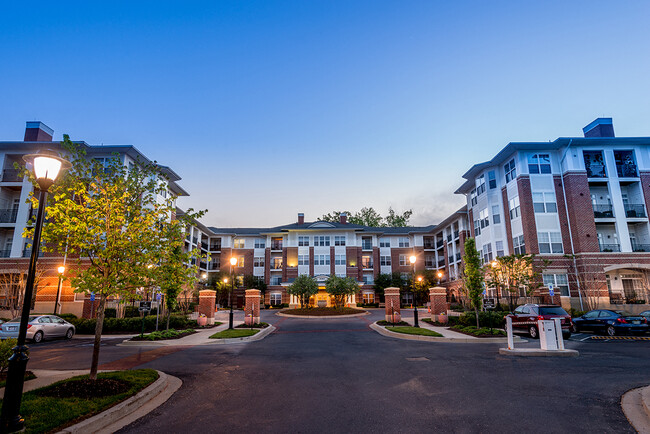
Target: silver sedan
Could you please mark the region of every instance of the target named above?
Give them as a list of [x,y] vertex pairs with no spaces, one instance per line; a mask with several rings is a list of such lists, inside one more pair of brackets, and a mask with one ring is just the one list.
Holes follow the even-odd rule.
[[[64,337],[71,340],[75,333],[75,327],[74,325],[55,315],[35,315],[29,317],[28,326],[26,337],[35,343],[39,343],[46,338],[51,338]],[[0,324],[0,339],[17,338],[20,324],[20,317],[13,320]]]

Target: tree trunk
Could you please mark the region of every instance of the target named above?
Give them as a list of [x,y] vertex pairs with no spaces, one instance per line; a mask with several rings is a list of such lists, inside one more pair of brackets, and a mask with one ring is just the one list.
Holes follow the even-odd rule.
[[166,329],[167,330],[169,330],[170,322],[171,310],[168,310],[167,314]]
[[104,318],[105,314],[105,309],[107,296],[105,294],[101,294],[100,299],[99,310],[96,322],[95,334],[94,341],[92,359],[90,373],[89,377],[92,381],[97,379],[97,374],[100,348],[102,331]]
[[479,323],[479,317],[478,308],[475,304],[475,309],[476,325],[477,329],[480,328]]

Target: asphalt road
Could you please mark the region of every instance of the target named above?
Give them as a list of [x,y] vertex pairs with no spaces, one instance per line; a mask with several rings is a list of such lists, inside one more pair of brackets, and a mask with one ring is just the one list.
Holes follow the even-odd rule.
[[[620,409],[620,397],[626,390],[650,384],[650,342],[570,340],[566,346],[581,351],[578,358],[514,358],[498,355],[499,344],[446,344],[399,340],[382,336],[369,329],[367,324],[381,317],[379,311],[363,318],[318,320],[280,318],[265,310],[263,320],[274,323],[278,330],[261,341],[227,346],[171,347],[156,349],[114,346],[121,340],[105,340],[100,361],[104,368],[156,368],[181,378],[184,385],[170,400],[153,412],[121,430],[134,433],[163,432],[329,432],[568,432],[634,432]],[[74,339],[47,343],[33,347],[28,368],[59,369],[88,368],[90,361],[91,341]],[[522,345],[535,346],[539,342],[533,341]]]

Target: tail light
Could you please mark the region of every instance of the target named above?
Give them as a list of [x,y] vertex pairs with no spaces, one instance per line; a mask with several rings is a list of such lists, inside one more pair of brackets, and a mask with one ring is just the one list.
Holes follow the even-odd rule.
[[[643,318],[643,323],[646,324],[648,323],[647,318]],[[1,327],[0,325],[0,329],[1,331]]]
[[32,324],[27,324],[27,329],[31,328],[32,326]]
[[626,320],[622,318],[618,318],[616,321],[619,323],[623,324],[627,324],[627,321]]
[[537,317],[537,319],[538,321],[543,320],[544,320],[544,317],[540,315],[540,316]]

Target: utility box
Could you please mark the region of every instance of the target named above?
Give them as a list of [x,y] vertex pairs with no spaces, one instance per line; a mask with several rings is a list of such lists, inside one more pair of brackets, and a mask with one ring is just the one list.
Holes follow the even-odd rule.
[[541,349],[544,350],[557,350],[559,349],[556,330],[556,326],[555,321],[551,320],[538,320],[538,327]]

